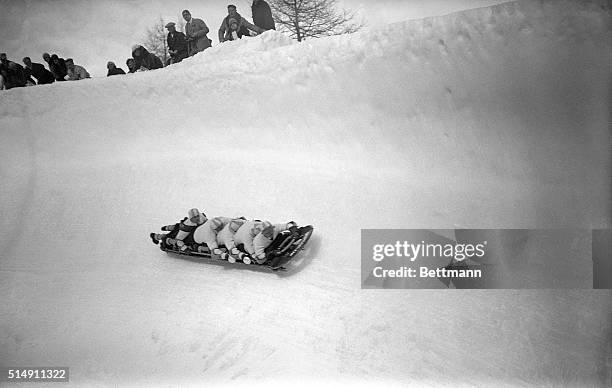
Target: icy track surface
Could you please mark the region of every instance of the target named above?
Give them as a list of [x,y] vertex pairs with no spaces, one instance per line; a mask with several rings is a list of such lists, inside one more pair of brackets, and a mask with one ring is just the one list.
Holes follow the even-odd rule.
[[[610,227],[611,6],[609,1],[543,1],[518,2],[392,25],[383,29],[296,44],[276,32],[214,47],[178,65],[158,71],[0,92],[0,233],[0,366],[70,365],[73,385],[277,385],[352,384],[359,380],[371,386],[506,386],[605,386],[610,380],[612,293],[608,291],[538,291],[360,290],[360,228]],[[180,218],[195,205],[210,215],[245,216],[315,225],[316,232],[296,269],[284,276],[182,259],[164,254],[151,244],[147,233]]]

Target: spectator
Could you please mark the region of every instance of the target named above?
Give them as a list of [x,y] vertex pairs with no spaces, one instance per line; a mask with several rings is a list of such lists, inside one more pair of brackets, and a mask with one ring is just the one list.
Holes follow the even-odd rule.
[[128,73],[134,73],[140,70],[136,67],[136,63],[134,59],[132,58],[128,58],[126,61],[126,65],[128,68]]
[[0,74],[2,75],[4,87],[6,89],[10,89],[16,87],[22,87],[26,86],[27,79],[25,75],[24,70],[22,66],[14,62],[8,60],[6,53],[0,53]]
[[241,39],[244,36],[250,36],[249,30],[244,26],[239,26],[237,20],[231,17],[228,21],[229,28],[229,32],[226,33],[226,40],[232,41],[237,39]]
[[169,23],[164,27],[168,30],[167,41],[170,58],[167,64],[171,64],[181,62],[184,58],[188,57],[188,45],[185,34],[181,32],[176,31],[175,25],[174,21]]
[[252,13],[253,24],[259,27],[264,30],[275,30],[275,25],[271,10],[269,5],[266,1],[262,0],[254,0],[251,7]]
[[68,79],[73,81],[85,79],[90,77],[89,73],[81,66],[75,65],[72,58],[69,58],[64,61],[66,63]]
[[126,74],[124,70],[120,68],[117,68],[114,62],[110,61],[107,64],[108,74],[107,72],[107,77],[110,76],[115,75],[119,75],[123,74],[124,75]]
[[0,53],[0,71],[4,71],[4,72],[8,71],[8,66],[10,62],[9,60],[8,62],[7,54],[5,53]]
[[152,70],[160,68],[163,68],[163,64],[161,60],[156,56],[148,51],[147,49],[140,45],[134,45],[132,51],[132,56],[135,62],[136,70]]
[[209,29],[203,20],[191,17],[190,11],[186,10],[183,10],[182,15],[187,24],[185,26],[185,33],[188,46],[188,55],[192,56],[199,52],[211,47],[212,41],[207,36]]
[[235,5],[228,5],[228,16],[225,17],[218,32],[219,36],[219,41],[222,42],[229,40],[233,40],[231,32],[229,23],[230,19],[235,19],[238,27],[236,31],[248,32],[249,29],[257,33],[261,33],[265,31],[259,27],[254,25],[249,22],[238,13]]
[[44,53],[43,58],[48,65],[49,69],[54,76],[56,81],[64,81],[67,74],[67,70],[65,62],[63,58],[59,58],[56,54],[50,55],[48,53]]
[[25,70],[26,78],[35,77],[38,85],[45,84],[49,84],[55,82],[55,78],[53,74],[49,71],[45,69],[43,65],[39,63],[33,63],[29,57],[24,57],[23,62],[26,67]]

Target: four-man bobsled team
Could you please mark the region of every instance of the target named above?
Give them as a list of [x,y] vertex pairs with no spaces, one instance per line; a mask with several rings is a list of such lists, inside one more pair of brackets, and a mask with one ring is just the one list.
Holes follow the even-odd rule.
[[[213,255],[234,262],[236,257],[242,258],[245,253],[258,264],[264,264],[271,257],[267,257],[266,250],[281,232],[288,231],[294,236],[299,235],[300,230],[295,222],[291,221],[285,223],[273,224],[268,221],[248,220],[243,217],[236,218],[222,217],[216,217],[208,219],[206,215],[196,208],[188,211],[188,217],[184,218],[178,223],[162,227],[161,230],[169,233],[163,234],[150,233],[150,237],[155,244],[160,244],[163,250],[178,250],[183,253],[189,253],[194,250],[198,252],[209,252]],[[222,251],[219,246],[224,246],[229,253]]]

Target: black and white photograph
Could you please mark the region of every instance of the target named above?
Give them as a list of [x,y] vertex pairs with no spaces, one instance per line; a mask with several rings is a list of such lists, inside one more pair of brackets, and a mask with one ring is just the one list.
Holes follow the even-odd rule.
[[0,0],[0,387],[385,387],[612,387],[612,0]]

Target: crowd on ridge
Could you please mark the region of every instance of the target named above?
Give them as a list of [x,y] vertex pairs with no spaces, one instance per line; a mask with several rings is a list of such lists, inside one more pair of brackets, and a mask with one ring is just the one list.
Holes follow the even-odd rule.
[[[171,22],[164,25],[168,32],[166,39],[169,57],[165,65],[160,58],[146,49],[143,45],[137,44],[132,47],[132,56],[126,60],[127,72],[132,73],[157,69],[179,62],[212,46],[212,40],[208,38],[209,28],[202,19],[193,18],[189,10],[182,10],[182,17],[186,21],[184,33],[176,30],[176,23]],[[42,58],[47,63],[48,70],[40,63],[32,62],[31,57],[24,57],[22,61],[25,67],[8,59],[6,53],[0,53],[0,90],[21,87],[39,85],[68,80],[75,81],[91,77],[85,68],[74,63],[72,58],[63,59],[56,54],[43,53]],[[228,15],[224,18],[218,31],[219,43],[231,41],[262,33],[265,31],[275,29],[275,26],[270,7],[265,0],[253,0],[252,7],[253,24],[238,13],[235,5],[231,4],[227,6]],[[107,64],[107,76],[126,74],[124,70],[110,60]]]

